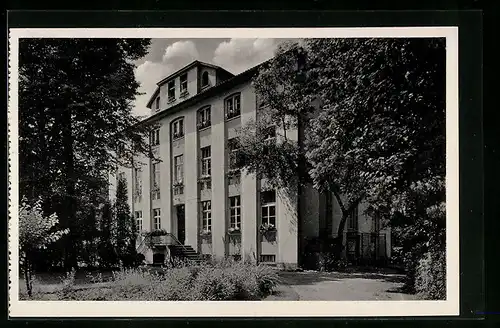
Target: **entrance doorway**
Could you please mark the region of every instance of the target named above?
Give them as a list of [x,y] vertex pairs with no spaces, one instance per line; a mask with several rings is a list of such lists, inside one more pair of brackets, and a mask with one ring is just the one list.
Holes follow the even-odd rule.
[[185,206],[183,205],[178,205],[176,206],[177,218],[177,237],[179,241],[182,245],[184,245],[185,239]]

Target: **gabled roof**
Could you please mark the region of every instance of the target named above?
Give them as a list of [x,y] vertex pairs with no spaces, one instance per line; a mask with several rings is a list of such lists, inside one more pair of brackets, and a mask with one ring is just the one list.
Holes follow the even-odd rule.
[[199,66],[209,67],[225,73],[232,77],[235,75],[219,66],[214,65],[196,60],[164,78],[158,82],[157,83],[157,87],[147,103],[147,108],[151,108],[152,104],[154,100],[158,95],[160,90],[161,85],[165,84],[168,80],[170,80],[176,76],[179,75],[192,68]]

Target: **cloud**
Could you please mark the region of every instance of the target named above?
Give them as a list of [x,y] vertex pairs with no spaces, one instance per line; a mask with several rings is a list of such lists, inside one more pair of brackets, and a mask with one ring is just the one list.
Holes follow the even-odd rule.
[[192,41],[179,41],[172,44],[166,48],[163,57],[163,62],[178,61],[182,61],[188,58],[191,60],[198,58],[199,56],[196,46]]
[[219,44],[214,53],[213,61],[218,65],[229,70],[233,73],[238,74],[273,57],[277,44],[274,39],[246,39],[234,38],[228,41],[225,41]]
[[167,76],[198,58],[198,52],[195,45],[192,41],[178,41],[166,47],[162,58],[162,62],[153,62],[148,60],[136,67],[135,74],[137,80],[140,84],[139,92],[144,93],[136,98],[133,114],[141,116],[149,115],[150,111],[146,106],[149,99],[156,88],[156,83]]

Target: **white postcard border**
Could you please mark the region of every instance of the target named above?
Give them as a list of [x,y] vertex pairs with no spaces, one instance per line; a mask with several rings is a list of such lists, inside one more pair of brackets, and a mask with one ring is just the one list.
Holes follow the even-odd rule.
[[[371,28],[212,28],[165,28],[55,29],[9,29],[9,94],[8,117],[9,132],[8,137],[9,179],[9,317],[319,317],[416,316],[459,315],[459,166],[459,150],[458,69],[458,27],[387,27]],[[18,172],[18,42],[20,38],[109,38],[114,37],[129,38],[335,38],[374,37],[392,38],[397,37],[446,37],[446,108],[447,140],[446,151],[447,193],[446,197],[447,285],[447,301],[283,301],[179,302],[150,302],[128,301],[113,302],[95,301],[19,301],[18,274],[18,209],[19,203]]]

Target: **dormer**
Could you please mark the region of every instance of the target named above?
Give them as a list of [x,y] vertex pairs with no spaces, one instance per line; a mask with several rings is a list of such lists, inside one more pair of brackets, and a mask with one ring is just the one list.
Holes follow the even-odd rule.
[[233,74],[220,67],[198,61],[195,61],[163,79],[157,83],[157,87],[147,105],[152,114],[165,110],[209,89],[234,76]]

